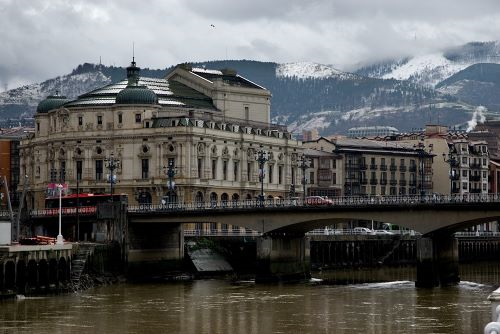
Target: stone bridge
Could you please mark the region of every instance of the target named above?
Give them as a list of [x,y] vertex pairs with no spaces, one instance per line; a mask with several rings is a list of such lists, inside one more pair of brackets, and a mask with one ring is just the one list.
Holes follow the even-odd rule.
[[339,222],[354,220],[370,220],[396,224],[420,232],[424,235],[417,243],[419,262],[417,270],[417,286],[445,285],[458,282],[458,244],[452,233],[483,222],[496,221],[500,216],[500,196],[493,194],[472,194],[465,196],[422,196],[357,198],[353,197],[339,198],[334,199],[331,204],[319,203],[303,203],[299,200],[272,201],[268,202],[251,201],[243,202],[176,204],[159,206],[147,205],[136,207],[129,207],[129,262],[156,261],[159,257],[165,259],[180,259],[183,255],[182,223],[206,223],[210,222],[235,225],[257,231],[262,234],[257,247],[257,277],[263,280],[276,278],[299,277],[307,276],[309,272],[309,248],[308,239],[303,236],[305,232]]

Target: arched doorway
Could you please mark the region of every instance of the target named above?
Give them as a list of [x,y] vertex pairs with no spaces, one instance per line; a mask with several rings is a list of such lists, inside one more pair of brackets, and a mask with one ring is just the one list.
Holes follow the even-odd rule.
[[139,193],[138,198],[138,203],[141,204],[148,204],[148,205],[152,204],[152,197],[150,193],[146,191],[142,191],[144,192]]
[[229,195],[227,193],[223,193],[221,196],[221,206],[223,207],[227,207],[229,198]]
[[12,261],[8,261],[5,267],[5,288],[8,290],[14,290],[15,284],[15,263]]
[[46,259],[41,259],[38,265],[38,282],[39,288],[43,289],[47,289],[49,280],[48,279],[49,274],[48,271],[48,265]]
[[33,259],[28,262],[27,279],[28,288],[28,292],[37,290],[36,289],[38,284],[37,279],[38,281],[38,266],[35,260],[34,261]]
[[58,267],[58,283],[59,285],[63,285],[67,283],[69,278],[69,277],[66,276],[67,269],[66,271],[66,262],[65,258],[61,257],[59,260]]
[[198,207],[201,207],[199,206],[203,205],[204,199],[203,193],[200,191],[199,190],[196,194],[195,198],[195,202]]
[[239,195],[236,193],[235,192],[232,196],[232,203],[233,207],[238,207],[239,205]]
[[161,204],[165,205],[177,203],[178,201],[177,193],[174,191],[171,190],[166,193],[166,194],[162,199]]
[[210,194],[210,203],[212,207],[218,206],[217,205],[218,197],[217,193],[213,192],[211,193]]
[[16,283],[17,293],[24,294],[25,294],[26,284],[26,265],[24,261],[20,259],[17,263],[16,278]]

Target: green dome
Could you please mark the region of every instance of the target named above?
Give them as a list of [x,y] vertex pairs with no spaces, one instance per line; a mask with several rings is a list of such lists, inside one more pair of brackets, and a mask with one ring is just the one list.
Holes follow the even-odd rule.
[[156,94],[151,90],[145,86],[129,85],[124,89],[117,94],[115,104],[158,104],[158,98]]
[[46,113],[51,110],[56,109],[60,107],[66,103],[70,101],[70,100],[65,97],[67,96],[51,95],[53,96],[49,96],[45,99],[40,102],[37,107],[37,113]]

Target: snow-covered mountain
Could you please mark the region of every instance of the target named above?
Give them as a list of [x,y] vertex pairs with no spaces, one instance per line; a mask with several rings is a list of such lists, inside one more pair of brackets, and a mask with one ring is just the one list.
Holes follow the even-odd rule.
[[[321,134],[345,133],[350,127],[377,125],[393,126],[403,131],[421,127],[430,122],[456,126],[467,124],[478,106],[485,105],[485,117],[500,118],[500,80],[494,79],[500,76],[500,65],[478,66],[482,63],[500,62],[500,48],[497,42],[474,43],[437,53],[372,64],[358,69],[355,73],[344,72],[332,66],[307,62],[281,64],[243,60],[214,61],[197,63],[192,66],[215,69],[232,68],[240,74],[270,90],[273,96],[271,110],[273,122],[289,125],[290,131],[299,133],[303,130],[317,128]],[[0,93],[0,127],[4,119],[32,116],[39,101],[57,91],[70,98],[124,78],[126,73],[124,68],[87,64],[78,66],[72,73],[40,83],[26,86]],[[158,70],[142,69],[141,75],[149,77],[164,77],[169,68]]]
[[[69,98],[75,98],[80,95],[93,89],[111,83],[111,78],[98,71],[81,73],[74,73],[62,76],[39,83],[24,86],[0,93],[0,118],[4,117],[11,118],[17,117],[9,111],[9,107],[16,106],[25,106],[20,116],[31,117],[40,101],[44,99],[49,95],[57,94],[56,92]],[[13,108],[15,113],[18,108]]]
[[391,61],[386,61],[362,66],[355,71],[356,73],[374,78],[404,80],[409,80],[417,84],[430,87],[434,87],[442,81],[459,72],[477,63],[500,63],[500,42],[475,42],[454,48],[448,49],[438,53],[419,55]]
[[341,71],[337,69],[330,65],[327,65],[310,62],[298,62],[294,63],[289,63],[279,64],[276,68],[276,78],[285,77],[301,79],[320,78],[329,78],[334,77],[340,79],[352,79],[357,77],[357,75],[350,73]]

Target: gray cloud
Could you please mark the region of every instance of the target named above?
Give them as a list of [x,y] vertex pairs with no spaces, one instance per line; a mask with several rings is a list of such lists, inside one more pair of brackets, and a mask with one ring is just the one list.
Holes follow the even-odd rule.
[[153,0],[149,1],[85,0],[40,0],[28,1],[0,0],[0,91],[6,85],[11,88],[24,83],[35,82],[67,73],[82,62],[98,62],[100,56],[105,65],[125,66],[130,62],[133,42],[137,61],[141,67],[162,68],[182,62],[218,59],[250,59],[281,62],[308,61],[333,64],[342,69],[348,69],[354,63],[432,51],[473,41],[500,40],[500,3],[496,0],[461,1],[451,0],[430,1],[390,0],[310,0],[258,0],[241,2],[232,0]]

